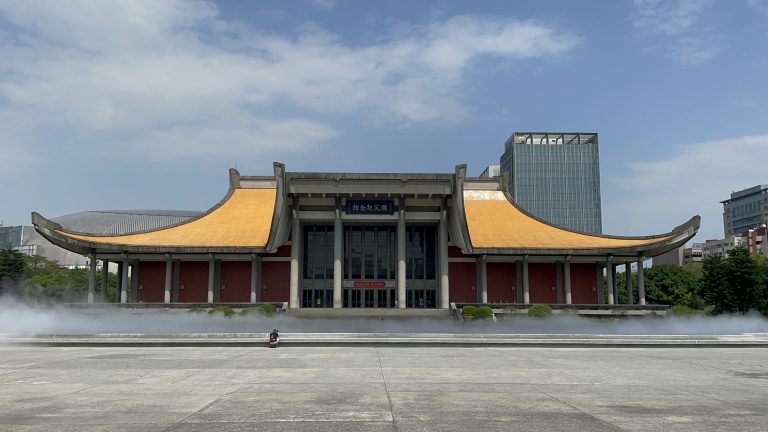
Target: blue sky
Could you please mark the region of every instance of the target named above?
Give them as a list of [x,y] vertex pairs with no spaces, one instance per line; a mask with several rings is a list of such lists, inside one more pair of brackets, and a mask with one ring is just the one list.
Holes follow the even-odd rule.
[[0,217],[6,225],[28,224],[31,210],[51,217],[89,209],[208,209],[225,194],[228,168],[236,165],[244,175],[270,174],[272,161],[282,161],[293,171],[452,172],[455,164],[468,163],[470,174],[478,175],[487,164],[497,164],[506,138],[516,130],[579,130],[600,132],[604,232],[614,234],[649,234],[665,232],[697,213],[704,218],[698,239],[722,237],[721,201],[733,191],[768,181],[768,0],[588,1],[501,1],[367,2],[347,0],[283,1],[121,1],[26,1],[0,0]]

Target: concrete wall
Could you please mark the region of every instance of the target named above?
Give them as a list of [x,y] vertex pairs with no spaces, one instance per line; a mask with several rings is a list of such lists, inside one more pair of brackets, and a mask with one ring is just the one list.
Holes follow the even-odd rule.
[[512,288],[517,285],[516,270],[516,263],[494,263],[490,262],[486,264],[487,278],[488,299],[489,303],[515,303],[516,299],[516,292]]
[[220,302],[226,302],[245,303],[250,302],[250,288],[251,266],[251,261],[222,261],[220,273]]

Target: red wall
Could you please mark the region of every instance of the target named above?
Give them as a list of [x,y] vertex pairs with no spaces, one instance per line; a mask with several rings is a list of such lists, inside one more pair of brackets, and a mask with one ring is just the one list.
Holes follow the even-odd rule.
[[516,292],[512,290],[512,286],[516,286],[516,263],[490,263],[486,263],[488,299],[489,303],[516,303]]
[[276,252],[271,254],[262,254],[263,257],[290,257],[291,252],[291,246],[289,245],[282,245],[284,246],[280,246]]
[[285,302],[289,301],[290,293],[290,261],[262,261],[262,272],[261,279],[262,285],[261,302]]
[[448,257],[450,258],[467,257],[471,257],[471,255],[466,255],[461,252],[461,249],[455,246],[448,246]]
[[476,292],[472,288],[476,286],[476,262],[449,262],[449,298],[451,302],[464,303],[477,303]]
[[147,303],[154,302],[162,303],[164,301],[165,279],[165,269],[166,263],[163,261],[141,261],[139,265],[138,278],[138,284],[143,288],[138,290],[138,301]]
[[220,273],[220,302],[226,302],[245,303],[250,301],[251,261],[222,261]]
[[571,294],[573,304],[597,304],[597,292],[591,289],[596,286],[597,279],[596,268],[594,264],[571,264]]
[[552,290],[552,287],[557,287],[557,277],[556,268],[554,263],[528,263],[529,281],[529,287],[530,303],[534,303],[553,304],[557,303],[557,292]]
[[[207,303],[208,279],[208,261],[181,261],[179,281],[179,294],[178,298],[181,303]],[[180,289],[183,284],[184,289]]]

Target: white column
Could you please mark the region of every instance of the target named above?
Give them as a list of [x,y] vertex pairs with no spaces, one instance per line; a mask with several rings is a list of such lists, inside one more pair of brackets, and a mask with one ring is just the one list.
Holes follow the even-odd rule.
[[479,261],[480,285],[480,289],[479,302],[484,304],[488,302],[487,285],[487,256],[482,254]]
[[92,303],[94,302],[96,283],[96,272],[97,262],[96,257],[94,252],[89,255],[89,263],[90,267],[88,283],[88,303]]
[[529,280],[528,263],[528,256],[526,255],[523,259],[522,269],[523,273],[523,298],[524,304],[530,304]]
[[644,257],[639,257],[637,262],[638,264],[638,282],[639,304],[644,306],[646,303],[645,294],[644,273],[644,269],[643,265]]
[[260,301],[260,297],[261,291],[259,286],[258,288],[259,273],[258,275],[259,267],[259,259],[257,254],[252,254],[251,270],[250,285],[250,302],[255,303]]
[[342,293],[342,280],[343,276],[342,265],[343,235],[343,226],[341,216],[341,210],[338,205],[337,205],[334,223],[334,240],[333,283],[333,308],[342,308],[343,304]]
[[215,260],[213,255],[209,253],[209,259],[208,280],[208,284],[207,303],[214,303],[214,295],[215,273]]
[[300,245],[300,240],[301,236],[299,214],[296,204],[293,210],[293,216],[291,234],[291,250],[290,273],[289,304],[290,308],[299,308],[299,267]]
[[611,305],[615,304],[614,297],[614,281],[613,264],[609,261],[606,265],[606,272],[608,295],[608,304]]
[[627,302],[628,306],[633,304],[633,292],[632,279],[631,262],[626,262],[625,265],[626,289],[628,299]]
[[566,256],[564,263],[564,276],[565,298],[565,304],[572,304],[571,282],[570,263],[570,256]]
[[440,309],[447,309],[450,307],[449,292],[448,247],[447,220],[446,210],[443,210],[439,224],[439,236],[438,240],[439,256],[440,282]]
[[173,262],[171,258],[170,254],[166,254],[166,267],[165,271],[164,294],[164,303],[170,303],[171,301],[172,280],[173,272]]
[[109,260],[102,260],[102,264],[101,287],[100,291],[101,293],[101,301],[106,303],[107,295],[107,287],[109,283]]
[[397,296],[398,308],[406,308],[406,252],[405,247],[406,237],[405,220],[404,199],[401,198],[398,218],[397,231]]
[[122,264],[120,294],[120,303],[127,303],[128,297],[127,299],[128,280],[129,262],[126,254],[124,254]]

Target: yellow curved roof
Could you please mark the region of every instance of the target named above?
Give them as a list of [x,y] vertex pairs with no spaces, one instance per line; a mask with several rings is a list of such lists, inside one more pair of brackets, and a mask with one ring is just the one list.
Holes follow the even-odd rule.
[[109,236],[80,235],[57,230],[60,235],[96,243],[147,246],[194,247],[263,247],[267,243],[271,225],[276,197],[276,188],[265,188],[261,189],[235,189],[226,201],[201,217],[179,225],[141,233]]
[[671,235],[664,235],[651,238],[613,238],[574,232],[542,222],[524,213],[509,201],[503,191],[475,190],[464,190],[464,203],[466,219],[471,243],[474,248],[560,249],[628,247],[657,243],[672,237]]

